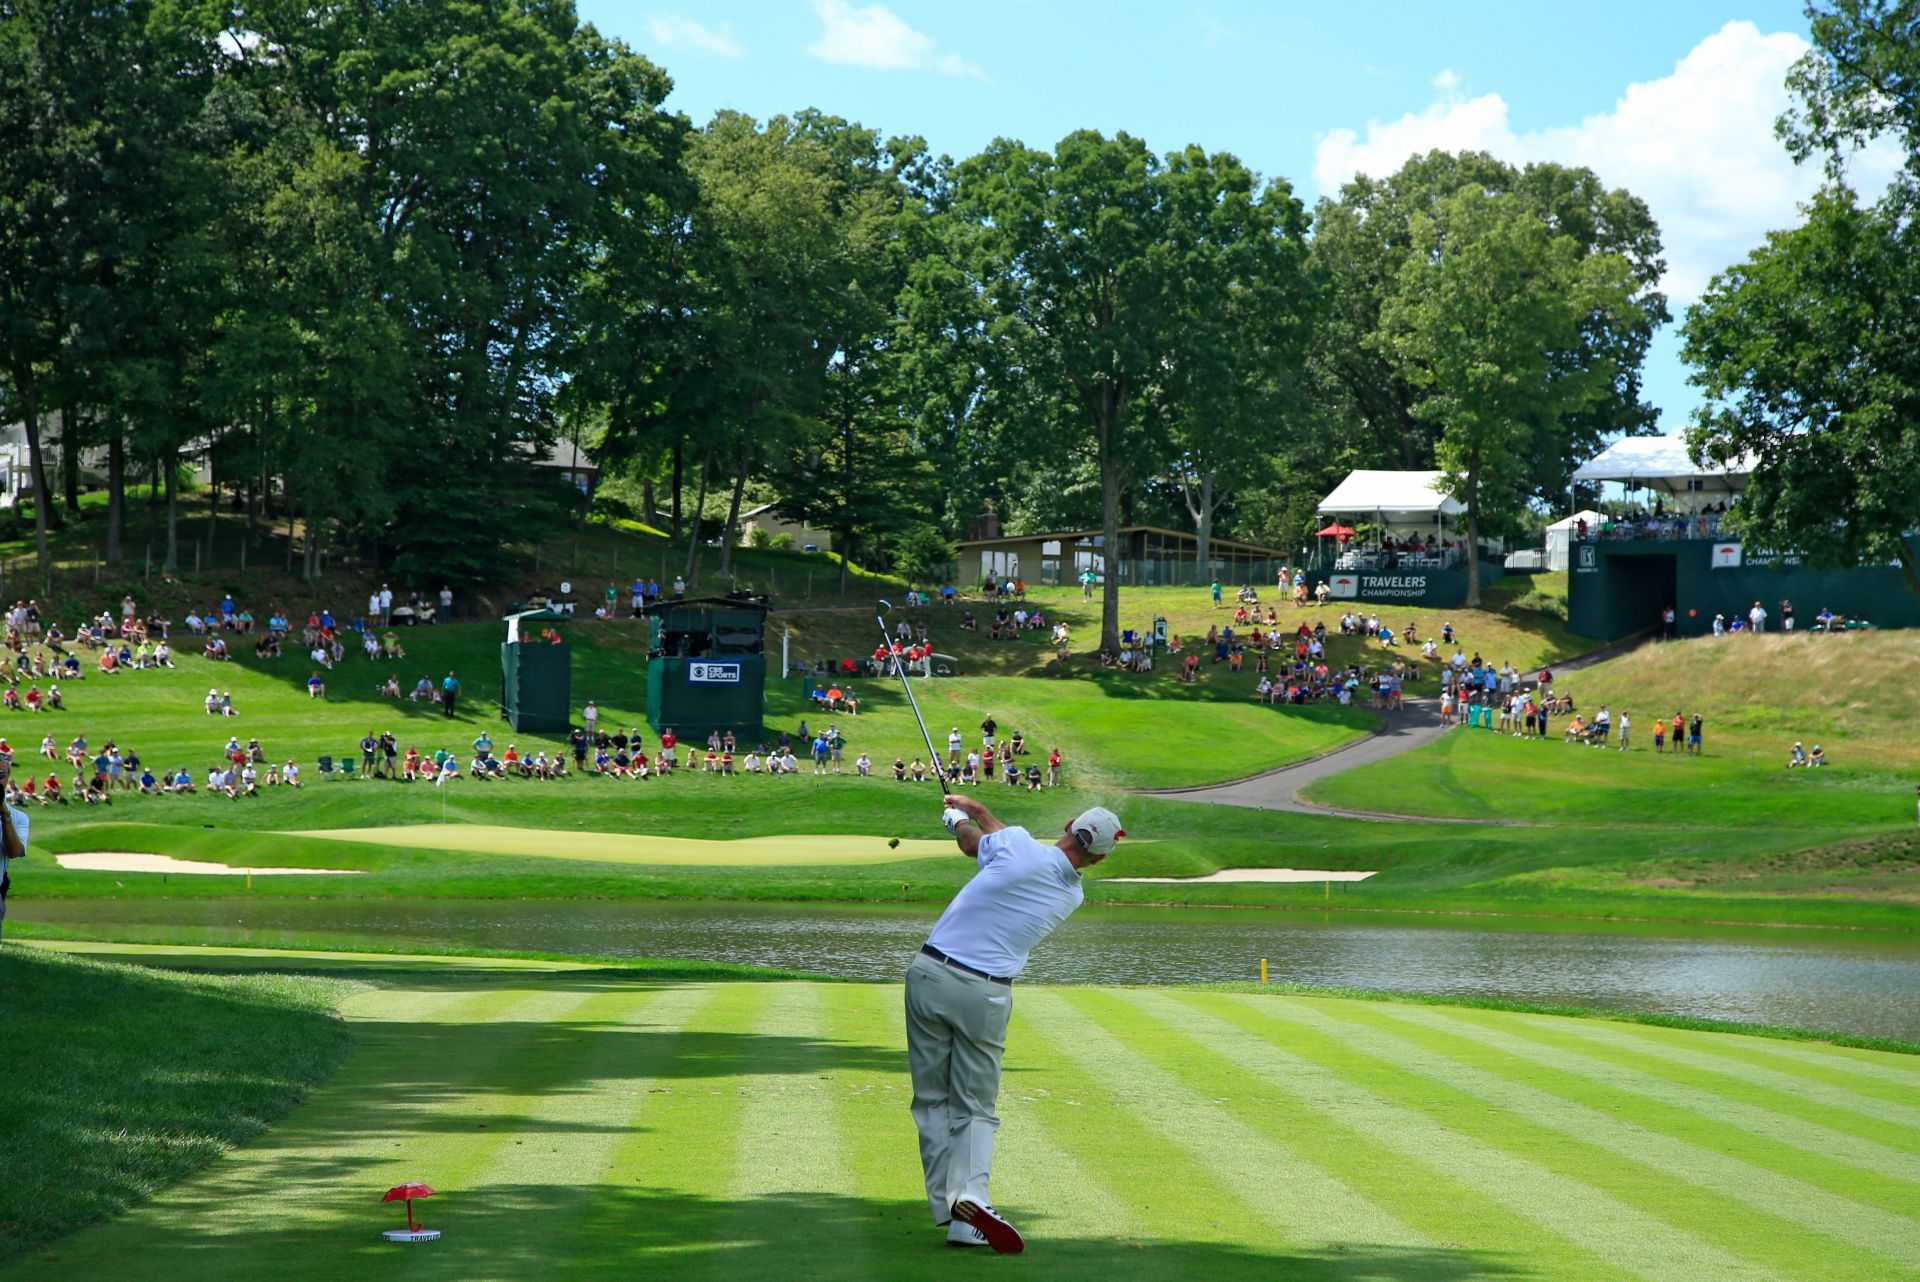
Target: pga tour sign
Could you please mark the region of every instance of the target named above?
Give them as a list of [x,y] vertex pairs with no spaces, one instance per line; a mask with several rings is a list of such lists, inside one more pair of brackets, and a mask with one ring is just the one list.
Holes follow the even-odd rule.
[[1329,597],[1336,599],[1377,598],[1419,600],[1426,596],[1429,588],[1428,575],[1422,574],[1363,573],[1341,572],[1328,576]]
[[687,679],[690,684],[739,684],[742,679],[740,662],[695,661],[688,663],[686,669]]

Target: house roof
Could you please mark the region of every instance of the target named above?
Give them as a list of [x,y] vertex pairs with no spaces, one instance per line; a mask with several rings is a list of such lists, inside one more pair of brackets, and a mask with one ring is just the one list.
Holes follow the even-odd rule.
[[557,440],[538,453],[534,461],[536,465],[574,471],[598,471],[598,466],[591,457],[575,443],[569,440]]

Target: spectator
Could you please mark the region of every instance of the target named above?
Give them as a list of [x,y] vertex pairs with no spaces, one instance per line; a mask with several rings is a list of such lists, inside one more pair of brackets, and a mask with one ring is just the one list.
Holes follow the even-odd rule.
[[450,720],[455,714],[455,707],[460,685],[460,683],[451,669],[441,683],[443,715]]

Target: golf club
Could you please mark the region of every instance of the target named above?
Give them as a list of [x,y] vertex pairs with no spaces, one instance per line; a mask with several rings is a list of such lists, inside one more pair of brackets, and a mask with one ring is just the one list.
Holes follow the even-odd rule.
[[881,599],[878,603],[882,610],[875,617],[883,639],[883,647],[900,678],[913,714],[918,724],[929,752],[929,761],[944,789],[946,783],[945,770],[940,757],[936,750],[912,689],[906,666],[899,655],[893,652],[893,640],[888,633],[883,616],[893,608],[888,600]]

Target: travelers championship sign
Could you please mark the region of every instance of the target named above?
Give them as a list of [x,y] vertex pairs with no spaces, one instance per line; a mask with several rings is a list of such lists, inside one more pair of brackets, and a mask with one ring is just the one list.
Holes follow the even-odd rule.
[[1717,543],[1712,546],[1711,559],[1711,566],[1716,569],[1727,568],[1739,568],[1742,563],[1742,546],[1737,543]]
[[686,665],[687,682],[697,684],[739,684],[742,679],[740,662],[693,661]]
[[1347,598],[1422,600],[1429,592],[1429,576],[1424,574],[1366,573],[1339,572],[1328,576],[1329,596],[1336,599]]

